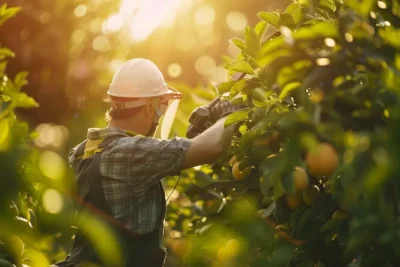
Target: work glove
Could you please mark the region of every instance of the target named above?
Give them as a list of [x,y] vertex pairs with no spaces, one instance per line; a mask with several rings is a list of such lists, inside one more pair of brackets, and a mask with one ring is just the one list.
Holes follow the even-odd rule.
[[243,105],[235,105],[231,104],[229,100],[222,100],[218,97],[212,101],[209,105],[202,106],[195,109],[190,116],[189,121],[189,125],[186,132],[186,136],[189,138],[192,138],[198,135],[211,126],[218,120],[223,117],[235,111],[246,107]]
[[240,109],[245,108],[245,106],[243,105],[235,105],[231,104],[231,102],[227,100],[221,100],[211,107],[210,112],[209,120],[214,123],[221,118]]

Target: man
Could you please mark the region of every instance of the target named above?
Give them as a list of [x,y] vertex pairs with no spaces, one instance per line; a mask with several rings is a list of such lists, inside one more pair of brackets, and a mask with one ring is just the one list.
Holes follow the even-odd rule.
[[[77,190],[79,213],[89,212],[108,227],[117,241],[122,257],[120,266],[158,267],[163,266],[166,254],[162,244],[163,224],[166,209],[164,191],[160,180],[169,175],[177,175],[183,170],[194,166],[214,162],[230,145],[234,130],[233,126],[224,128],[225,118],[218,118],[236,109],[225,101],[215,104],[213,117],[218,120],[209,128],[192,139],[176,138],[165,140],[153,138],[159,119],[166,110],[169,101],[181,97],[180,93],[167,86],[161,72],[151,61],[139,58],[130,60],[120,67],[114,76],[108,92],[111,107],[108,113],[109,120],[108,127],[101,129],[89,128],[86,140],[71,150],[70,163],[77,176]],[[58,266],[81,266],[85,262],[103,266],[107,264],[83,231],[79,230],[76,235],[72,251],[68,259]]]

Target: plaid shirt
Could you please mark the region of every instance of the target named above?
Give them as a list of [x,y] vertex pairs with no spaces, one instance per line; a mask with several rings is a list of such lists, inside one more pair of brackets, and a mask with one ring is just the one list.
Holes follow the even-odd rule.
[[[100,173],[105,178],[102,182],[105,198],[114,217],[122,223],[130,230],[136,233],[141,234],[153,231],[158,227],[162,210],[162,201],[161,197],[165,197],[160,181],[164,177],[170,175],[179,175],[181,170],[185,153],[192,142],[188,139],[180,138],[175,138],[168,140],[162,140],[154,138],[137,135],[112,127],[100,129],[92,128],[88,130],[87,141],[85,148],[85,155],[93,154],[97,146],[107,137],[119,135],[120,137],[105,147],[101,152],[100,167]],[[77,146],[71,150],[69,159],[71,167],[76,161],[83,160],[75,155]]]

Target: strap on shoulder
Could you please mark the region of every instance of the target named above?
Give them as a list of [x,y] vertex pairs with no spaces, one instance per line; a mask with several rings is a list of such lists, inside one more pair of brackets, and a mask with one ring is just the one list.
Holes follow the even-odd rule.
[[125,135],[111,135],[113,136],[106,137],[103,141],[103,142],[99,144],[98,148],[102,150],[104,148],[109,144],[114,141],[124,136]]

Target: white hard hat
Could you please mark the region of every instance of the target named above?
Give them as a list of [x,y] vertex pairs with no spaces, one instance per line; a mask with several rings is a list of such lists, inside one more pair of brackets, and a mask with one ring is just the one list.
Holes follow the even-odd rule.
[[114,75],[108,91],[108,95],[111,96],[127,98],[148,98],[162,96],[171,96],[171,98],[180,98],[180,93],[167,85],[161,72],[153,62],[149,60],[141,58],[136,58],[128,61],[119,68]]

